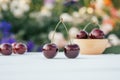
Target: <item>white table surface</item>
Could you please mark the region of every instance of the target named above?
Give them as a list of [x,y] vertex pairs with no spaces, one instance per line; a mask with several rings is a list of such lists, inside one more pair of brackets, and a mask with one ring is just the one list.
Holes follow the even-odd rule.
[[0,55],[0,80],[120,80],[120,55],[108,54],[110,55],[80,55],[75,59],[67,59],[64,55],[63,53],[58,53],[58,55],[53,59],[47,59],[41,54],[43,53],[27,53],[23,55],[18,55],[4,56]]

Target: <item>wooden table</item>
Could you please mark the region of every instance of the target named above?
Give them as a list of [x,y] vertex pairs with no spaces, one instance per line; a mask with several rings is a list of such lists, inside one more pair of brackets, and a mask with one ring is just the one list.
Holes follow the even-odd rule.
[[120,55],[109,54],[97,55],[80,55],[75,59],[69,59],[64,56],[64,53],[60,52],[58,54],[54,59],[47,59],[41,54],[43,53],[37,53],[33,52],[31,53],[27,53],[23,55],[16,55],[6,56],[0,55],[0,80],[120,80]]

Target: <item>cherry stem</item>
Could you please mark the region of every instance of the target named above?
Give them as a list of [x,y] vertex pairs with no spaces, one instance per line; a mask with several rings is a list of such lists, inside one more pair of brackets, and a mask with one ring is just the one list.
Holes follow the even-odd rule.
[[83,30],[84,32],[89,25],[94,23],[94,24],[98,25],[99,29],[100,27],[100,25],[98,23],[94,22],[89,22],[84,28]]
[[59,21],[56,26],[54,30],[51,42],[52,44],[54,41],[54,39],[55,33],[58,27],[61,22],[62,21]]
[[69,35],[69,33],[67,27],[63,21],[63,18],[60,18],[60,20],[62,23],[69,37],[68,37],[70,41],[70,44],[72,44],[72,41]]

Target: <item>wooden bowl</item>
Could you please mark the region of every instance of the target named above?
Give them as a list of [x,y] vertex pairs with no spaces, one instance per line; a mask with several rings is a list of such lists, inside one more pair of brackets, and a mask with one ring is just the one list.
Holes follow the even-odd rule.
[[73,42],[79,45],[80,49],[80,54],[94,55],[102,54],[106,48],[108,43],[108,40],[106,39],[73,39]]

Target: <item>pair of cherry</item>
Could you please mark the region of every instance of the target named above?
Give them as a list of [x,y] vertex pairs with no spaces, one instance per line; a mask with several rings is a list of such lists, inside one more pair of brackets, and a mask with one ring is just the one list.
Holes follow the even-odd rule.
[[[87,38],[92,39],[103,39],[105,36],[104,32],[101,30],[97,28],[95,28],[88,34],[89,33],[84,30],[91,24],[93,24],[94,23],[92,21],[92,23],[88,23],[88,26],[87,24],[83,30],[80,30],[80,31],[76,36],[77,39],[89,39]],[[100,25],[99,24],[95,23],[94,24],[96,24],[99,26],[100,29]]]
[[16,43],[16,42],[11,44],[7,43],[2,43],[0,46],[0,53],[3,55],[11,55],[12,53],[19,54],[23,54],[27,51],[27,47],[24,43],[18,42],[20,43]]
[[[66,25],[64,23],[62,18],[61,18],[57,25],[56,25],[52,39],[51,43],[46,44],[44,45],[42,50],[45,57],[48,58],[54,58],[56,55],[59,49],[58,49],[57,45],[53,43],[54,37],[56,30],[58,27],[60,23],[62,23],[68,35],[69,35],[68,32]],[[78,45],[77,44],[73,44],[70,38],[69,36],[70,44],[66,45],[64,48],[64,53],[67,58],[76,58],[78,56],[80,49]]]

